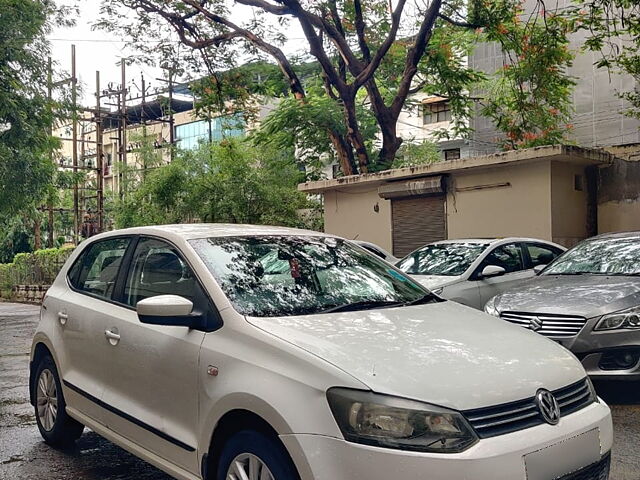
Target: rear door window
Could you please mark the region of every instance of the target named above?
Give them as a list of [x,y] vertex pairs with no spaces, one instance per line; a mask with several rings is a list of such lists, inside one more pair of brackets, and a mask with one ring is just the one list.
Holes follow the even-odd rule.
[[70,271],[74,273],[70,278],[73,288],[106,299],[111,299],[119,269],[126,250],[130,242],[130,238],[115,238],[96,242],[89,246],[78,259]]
[[545,245],[539,244],[528,243],[524,245],[528,252],[529,256],[531,260],[531,268],[540,265],[546,265],[550,263],[558,256],[563,252],[560,249],[553,247]]

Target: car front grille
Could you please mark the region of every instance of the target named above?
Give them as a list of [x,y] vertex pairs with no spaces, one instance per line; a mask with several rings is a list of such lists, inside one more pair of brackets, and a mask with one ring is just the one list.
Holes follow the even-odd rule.
[[608,480],[610,468],[610,454],[606,454],[601,460],[586,467],[571,473],[558,478],[555,480]]
[[[535,402],[535,396],[526,399],[490,407],[469,410],[462,412],[480,438],[488,438],[521,430],[545,423]],[[594,399],[587,378],[580,381],[552,392],[559,404],[561,417],[571,414],[593,403]]]
[[545,336],[554,337],[573,337],[579,333],[586,323],[586,318],[579,316],[565,315],[512,312],[501,312],[500,318],[520,326],[527,328]]

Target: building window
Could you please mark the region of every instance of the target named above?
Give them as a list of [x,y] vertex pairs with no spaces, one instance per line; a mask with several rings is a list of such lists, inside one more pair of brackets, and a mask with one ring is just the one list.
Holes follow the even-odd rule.
[[574,190],[577,191],[584,191],[584,180],[582,175],[576,174],[578,175],[574,175]]
[[332,177],[333,179],[337,178],[341,176],[341,172],[340,165],[338,164],[334,164],[330,167],[332,167]]
[[448,149],[444,150],[444,157],[446,161],[452,160],[456,160],[461,158],[461,153],[459,148],[455,149]]
[[424,125],[451,121],[451,112],[449,102],[445,101],[439,101],[437,102],[429,103],[423,105],[423,123]]
[[214,118],[210,120],[201,120],[181,125],[175,126],[175,134],[177,146],[183,149],[196,149],[200,142],[219,141],[226,138],[237,137],[244,135],[244,121],[241,115],[228,115]]

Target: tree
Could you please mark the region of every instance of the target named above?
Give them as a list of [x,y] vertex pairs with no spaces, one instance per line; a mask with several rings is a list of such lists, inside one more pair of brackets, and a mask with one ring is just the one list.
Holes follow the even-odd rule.
[[[576,81],[567,75],[566,70],[571,66],[574,56],[569,47],[569,33],[572,26],[565,16],[544,10],[544,4],[537,4],[527,17],[522,7],[517,9],[509,19],[507,12],[510,6],[502,14],[487,16],[483,23],[491,23],[493,18],[501,19],[482,35],[488,41],[498,42],[501,46],[504,60],[502,68],[488,79],[485,85],[486,93],[480,112],[491,119],[505,137],[499,141],[503,149],[525,148],[567,142],[566,134],[571,130],[572,92]],[[505,9],[504,2],[495,1],[487,9]]]
[[[208,222],[269,224],[293,226],[309,226],[301,213],[313,207],[304,194],[297,191],[297,186],[304,178],[304,174],[296,165],[290,150],[284,151],[264,146],[256,149],[249,141],[228,139],[218,143],[202,144],[196,150],[176,151],[174,162],[157,166],[142,176],[136,171],[123,172],[132,187],[122,200],[116,201],[115,210],[117,228],[139,225],[192,222],[198,220]],[[140,155],[148,154],[141,150]]]
[[42,198],[55,170],[50,156],[59,144],[49,135],[57,116],[47,94],[48,72],[47,56],[49,46],[45,36],[54,24],[70,24],[72,16],[69,8],[56,6],[51,0],[0,0],[0,93],[0,214],[11,215],[30,208]]
[[569,9],[565,15],[571,20],[574,31],[585,34],[584,48],[602,54],[596,65],[598,68],[607,69],[614,73],[628,75],[634,79],[634,89],[618,92],[619,96],[628,101],[630,106],[625,112],[629,116],[640,118],[640,91],[636,88],[640,81],[640,4],[635,0],[594,0],[589,2],[576,2],[573,8]]
[[[293,97],[303,107],[308,101],[305,85],[299,74],[295,58],[288,57],[280,47],[284,35],[281,30],[290,22],[297,22],[304,34],[309,54],[319,64],[324,92],[340,113],[341,128],[327,128],[326,133],[346,175],[368,172],[376,161],[382,169],[391,165],[402,142],[397,133],[398,118],[411,95],[420,92],[440,95],[449,99],[456,119],[456,129],[466,130],[464,119],[471,110],[470,86],[482,77],[467,67],[465,59],[470,47],[469,34],[482,27],[487,34],[501,38],[500,28],[511,24],[521,0],[453,0],[449,1],[357,0],[235,0],[236,4],[253,8],[254,15],[243,24],[235,22],[227,1],[223,0],[103,0],[101,27],[125,33],[146,55],[160,53],[177,68],[181,59],[190,61],[195,71],[204,62],[214,85],[220,86],[218,72],[235,67],[238,55],[234,47],[243,47],[246,54],[261,58],[269,58],[278,65]],[[376,154],[368,145],[358,110],[358,100],[366,97],[367,106],[375,120],[381,144]],[[152,25],[168,27],[190,51],[181,57],[167,30],[148,28]],[[138,12],[135,20],[126,14],[127,7]]]

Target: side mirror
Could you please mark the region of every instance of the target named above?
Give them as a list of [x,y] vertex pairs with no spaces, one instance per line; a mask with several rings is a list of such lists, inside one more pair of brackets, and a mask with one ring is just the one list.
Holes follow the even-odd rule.
[[490,278],[500,276],[505,274],[506,270],[502,267],[494,265],[487,265],[482,271],[480,275],[481,278]]
[[193,303],[189,300],[183,297],[175,295],[160,295],[141,300],[137,303],[136,310],[141,323],[166,326],[185,326],[191,328],[196,328],[201,326],[203,319],[202,315],[192,313],[193,307]]
[[540,273],[545,267],[546,269],[547,264],[539,264],[541,265],[536,265],[533,269],[533,270],[536,275]]

